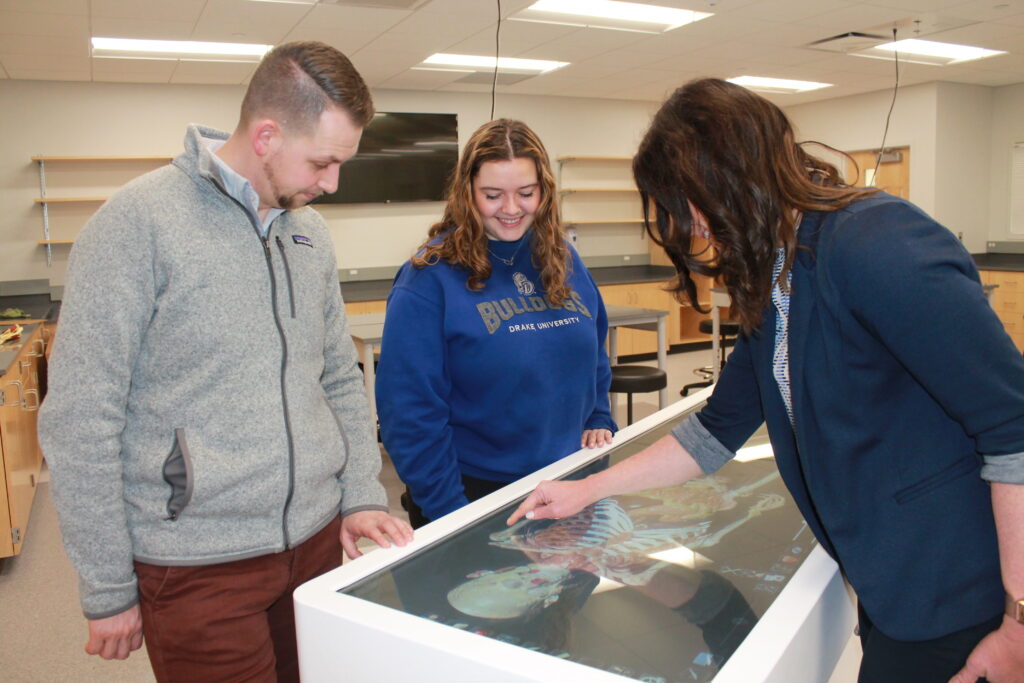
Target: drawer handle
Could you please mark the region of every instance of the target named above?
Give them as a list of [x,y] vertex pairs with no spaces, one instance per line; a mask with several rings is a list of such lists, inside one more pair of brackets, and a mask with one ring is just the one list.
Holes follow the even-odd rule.
[[[24,410],[31,412],[38,410],[40,403],[39,394],[37,389],[29,389],[24,391],[24,397],[22,401],[22,406]],[[30,406],[28,404],[28,398],[30,395],[35,397],[34,405]]]
[[[8,382],[8,386],[13,386],[17,388],[18,392],[18,398],[16,403],[24,407],[25,403],[24,397],[22,389],[22,382],[18,380],[12,380]],[[5,396],[3,405],[7,405]]]

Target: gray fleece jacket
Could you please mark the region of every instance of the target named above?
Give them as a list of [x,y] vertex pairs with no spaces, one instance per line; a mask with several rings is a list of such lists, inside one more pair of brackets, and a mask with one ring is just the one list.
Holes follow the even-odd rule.
[[49,392],[39,415],[39,437],[52,474],[53,492],[67,552],[79,575],[82,605],[87,618],[118,614],[138,601],[132,560],[161,565],[201,565],[233,561],[293,548],[323,528],[333,517],[367,509],[387,510],[385,493],[378,480],[380,457],[354,348],[347,330],[331,239],[321,217],[309,207],[285,212],[271,224],[267,240],[262,238],[250,213],[224,192],[201,137],[226,138],[225,134],[191,125],[185,138],[186,151],[169,165],[130,182],[102,206],[79,235],[70,258],[66,289],[49,372]]

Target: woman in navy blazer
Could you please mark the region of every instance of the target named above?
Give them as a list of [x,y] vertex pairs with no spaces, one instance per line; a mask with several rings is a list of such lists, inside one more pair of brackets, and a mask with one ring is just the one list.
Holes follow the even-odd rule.
[[[699,309],[692,273],[714,277],[727,287],[743,331],[706,406],[653,446],[609,469],[577,482],[543,482],[509,519],[564,517],[603,497],[682,481],[718,470],[766,422],[780,472],[810,526],[857,592],[862,646],[861,681],[1022,681],[1024,676],[1024,625],[1003,608],[1024,598],[1024,361],[985,299],[973,261],[955,236],[913,205],[879,191],[846,186],[837,170],[796,145],[791,125],[779,108],[749,91],[718,79],[703,79],[680,87],[659,110],[634,159],[634,173],[645,206],[654,205],[646,228],[665,249],[678,270],[677,290]],[[710,239],[714,254],[691,249],[694,235]]]

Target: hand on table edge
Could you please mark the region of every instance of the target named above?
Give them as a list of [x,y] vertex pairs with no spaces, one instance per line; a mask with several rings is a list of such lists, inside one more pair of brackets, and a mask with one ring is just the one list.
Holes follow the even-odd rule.
[[346,555],[352,560],[364,554],[357,548],[357,541],[361,538],[369,538],[384,548],[390,548],[392,542],[400,547],[405,545],[413,540],[413,531],[409,523],[384,511],[376,510],[363,510],[343,516],[340,537],[341,543]]
[[586,448],[591,449],[611,444],[613,440],[613,436],[612,431],[604,428],[599,428],[595,429],[587,429],[583,431],[581,439],[581,448]]

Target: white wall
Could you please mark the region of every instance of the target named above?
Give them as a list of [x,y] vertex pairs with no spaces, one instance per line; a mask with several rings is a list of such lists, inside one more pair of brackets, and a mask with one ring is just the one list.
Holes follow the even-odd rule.
[[955,233],[962,233],[965,246],[973,253],[984,252],[990,231],[989,215],[990,161],[990,145],[992,110],[992,87],[940,82],[937,87],[936,130],[935,193],[934,216]]
[[[1024,84],[996,87],[937,82],[899,89],[885,146],[911,146],[910,199],[955,233],[962,233],[965,246],[972,252],[985,252],[987,242],[1023,238],[1008,235],[1010,154],[1013,142],[1024,140]],[[892,96],[891,90],[794,106],[785,110],[798,129],[800,139],[816,139],[846,151],[878,148]]]
[[[29,160],[32,155],[117,155],[178,154],[186,123],[197,122],[226,130],[233,128],[243,91],[242,87],[24,81],[0,80],[0,197],[6,210],[0,216],[0,280],[50,279],[52,285],[63,285],[68,247],[54,247],[54,266],[46,267],[44,250],[35,243],[41,238],[41,208],[32,201],[39,194],[37,166]],[[656,104],[590,99],[498,95],[495,115],[523,119],[539,133],[552,157],[570,154],[599,155],[628,155],[633,152]],[[425,237],[428,226],[442,215],[441,202],[394,205],[325,206],[322,210],[333,233],[340,268],[347,269],[399,266]],[[383,111],[444,112],[459,114],[460,144],[490,116],[490,94],[405,91],[375,91],[376,108]],[[590,240],[581,233],[580,250],[585,256],[646,253],[647,245],[637,229]],[[59,187],[60,178],[55,167],[48,169],[50,196],[107,194],[113,187],[103,187],[109,180],[96,174],[96,187]],[[96,205],[54,208],[51,213],[89,214]]]
[[[877,149],[881,144],[887,116],[892,100],[892,91],[879,91],[861,95],[839,98],[794,106],[785,110],[796,128],[798,140],[815,140],[844,151]],[[935,215],[936,112],[937,102],[937,83],[899,88],[885,143],[886,147],[910,146],[911,150],[910,183],[910,200],[929,213]]]
[[990,171],[989,211],[990,223],[989,238],[996,241],[1007,240],[1023,240],[1022,236],[1009,234],[1010,208],[1010,192],[1009,185],[1011,166],[1012,145],[1016,142],[1024,142],[1024,83],[995,89],[993,93],[993,113],[991,125],[990,150],[991,150]]

